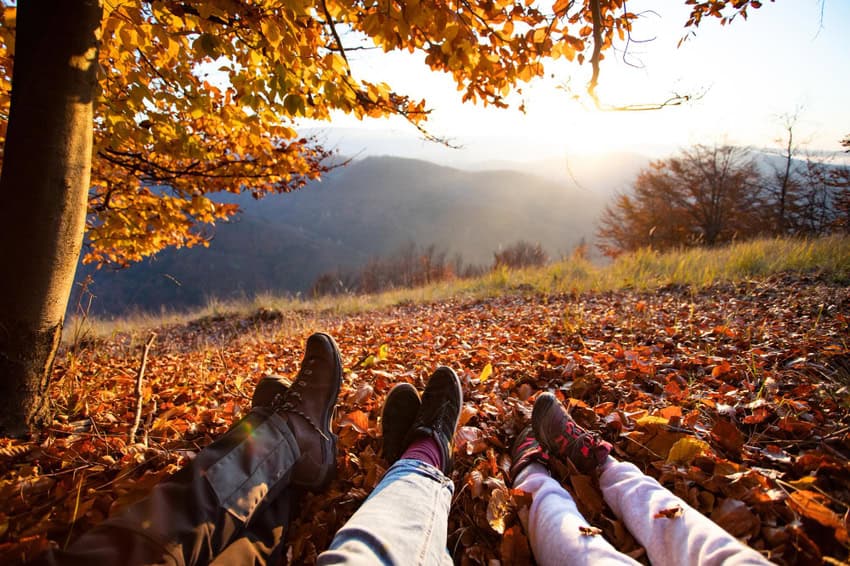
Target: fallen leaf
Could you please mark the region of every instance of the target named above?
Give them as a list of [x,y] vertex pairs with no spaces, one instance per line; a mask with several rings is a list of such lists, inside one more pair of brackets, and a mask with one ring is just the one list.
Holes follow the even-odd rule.
[[492,365],[489,363],[487,363],[480,373],[479,378],[479,382],[484,382],[492,375],[493,371]]
[[813,485],[817,482],[817,478],[814,476],[808,475],[810,476],[805,476],[799,479],[788,482],[792,486],[799,489],[804,489],[809,487]]
[[455,443],[458,450],[468,455],[475,454],[484,451],[487,447],[487,443],[483,432],[480,428],[468,426],[458,427],[455,433]]
[[522,566],[531,564],[532,560],[532,554],[528,540],[520,525],[514,525],[506,530],[502,537],[500,548],[501,563],[505,566],[517,565]]
[[373,387],[369,384],[362,384],[357,390],[352,401],[353,404],[357,405],[361,404],[372,398],[374,391]]
[[680,517],[684,514],[684,509],[680,506],[676,506],[671,508],[663,509],[657,512],[653,517],[655,519],[665,518],[668,519],[674,519]]
[[730,372],[732,368],[728,361],[724,361],[723,361],[712,369],[711,376],[714,378],[718,378],[723,376]]
[[468,402],[464,403],[460,416],[458,425],[462,427],[468,423],[470,419],[478,414],[478,410],[473,403]]
[[368,432],[369,426],[369,415],[363,411],[358,410],[347,413],[344,417],[340,419],[339,424],[340,428],[350,427],[360,433],[364,433]]
[[594,484],[591,476],[580,474],[571,474],[570,478],[570,482],[573,488],[575,497],[584,516],[588,519],[592,521],[602,513],[604,506],[600,490]]
[[387,344],[381,344],[378,349],[378,351],[375,357],[376,361],[383,361],[388,359],[389,353],[389,349]]
[[505,524],[506,518],[511,514],[511,498],[508,490],[504,487],[500,487],[495,489],[491,492],[487,508],[486,515],[488,523],[493,530],[500,534],[505,533]]
[[705,442],[693,437],[686,437],[678,440],[671,448],[667,457],[667,462],[677,464],[689,464],[698,456],[704,453],[710,452],[710,446]]
[[826,504],[829,500],[823,495],[807,490],[799,490],[790,494],[789,499],[790,506],[798,513],[808,518],[816,521],[824,526],[834,528],[840,528],[843,526],[838,514],[827,507]]
[[714,441],[724,449],[735,454],[740,453],[745,441],[743,435],[737,427],[731,422],[725,419],[718,419],[714,424],[711,430],[711,436]]
[[760,521],[744,502],[733,498],[725,498],[714,510],[711,515],[712,520],[732,535],[739,538],[753,535],[758,532],[761,525]]

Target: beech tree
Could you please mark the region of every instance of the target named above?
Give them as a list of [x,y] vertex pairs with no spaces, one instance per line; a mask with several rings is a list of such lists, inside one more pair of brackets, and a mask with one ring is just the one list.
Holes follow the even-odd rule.
[[[236,206],[211,201],[212,193],[250,191],[257,196],[296,189],[325,171],[327,152],[311,140],[299,137],[294,121],[300,118],[329,119],[335,109],[360,117],[403,116],[420,129],[427,116],[425,102],[394,91],[389,85],[361,80],[352,73],[347,54],[365,46],[424,53],[429,68],[452,75],[465,100],[501,107],[518,84],[543,75],[545,61],[562,57],[592,66],[588,91],[593,98],[603,53],[626,38],[637,18],[622,0],[555,0],[551,4],[505,0],[464,0],[441,2],[370,0],[127,0],[102,4],[95,0],[67,0],[60,3],[28,2],[17,8],[6,0],[0,34],[0,135],[5,143],[0,194],[4,202],[0,260],[7,271],[0,306],[0,393],[8,402],[0,418],[0,432],[38,423],[44,416],[42,403],[84,229],[87,245],[85,261],[129,264],[169,246],[206,245],[201,225],[234,215]],[[761,5],[757,0],[685,0],[691,11],[685,27],[692,30],[708,17],[726,23]]]
[[[92,152],[93,103],[95,95],[98,42],[101,12],[98,0],[64,0],[58,3],[25,2],[17,12],[18,34],[14,84],[9,97],[8,79],[2,92],[4,97],[2,131],[5,137],[3,167],[0,176],[0,262],[4,275],[0,281],[0,434],[24,434],[30,425],[45,418],[46,409],[44,394],[51,374],[53,357],[61,337],[62,323],[83,237]],[[8,55],[0,64],[9,71]]]

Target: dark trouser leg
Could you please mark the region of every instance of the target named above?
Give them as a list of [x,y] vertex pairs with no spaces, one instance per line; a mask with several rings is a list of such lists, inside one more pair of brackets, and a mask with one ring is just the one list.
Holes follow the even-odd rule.
[[298,494],[290,488],[273,500],[259,508],[250,520],[248,528],[243,530],[240,535],[227,546],[210,564],[217,566],[230,566],[235,564],[260,566],[281,564],[284,551],[285,528],[289,525],[291,510],[297,506]]
[[169,479],[156,486],[147,498],[81,536],[67,551],[53,551],[42,557],[38,563],[54,565],[105,565],[132,566],[138,564],[170,564],[182,566],[207,564],[226,551],[229,564],[262,564],[280,555],[284,526],[288,520],[291,494],[286,490],[293,466],[301,456],[295,438],[285,420],[271,410],[255,409],[220,439],[200,452],[192,462]]

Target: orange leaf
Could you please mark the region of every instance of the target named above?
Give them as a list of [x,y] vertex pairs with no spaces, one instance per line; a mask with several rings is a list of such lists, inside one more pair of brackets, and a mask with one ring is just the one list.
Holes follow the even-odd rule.
[[722,376],[730,372],[732,368],[728,361],[724,360],[718,365],[713,368],[711,374],[713,378],[717,378]]
[[680,506],[676,506],[671,508],[663,509],[656,513],[652,518],[657,519],[663,518],[672,519],[680,517],[684,514],[684,509]]
[[470,419],[478,414],[478,409],[471,403],[464,403],[459,420],[459,426],[464,426]]
[[531,563],[531,552],[528,540],[524,533],[519,525],[514,525],[505,531],[503,535],[500,547],[501,561],[505,566],[514,565],[523,565]]
[[807,490],[801,490],[790,494],[788,501],[790,506],[794,511],[827,527],[836,528],[841,528],[843,526],[839,517],[836,513],[823,504],[829,500],[823,496],[817,493]]
[[682,417],[682,408],[678,406],[668,406],[660,411],[660,415],[668,420],[674,417]]
[[349,413],[339,421],[339,427],[350,427],[361,433],[366,433],[369,428],[369,418],[366,412],[357,410]]
[[713,440],[724,449],[734,453],[739,453],[745,442],[743,435],[733,423],[724,419],[719,419],[714,425],[711,431],[711,435]]

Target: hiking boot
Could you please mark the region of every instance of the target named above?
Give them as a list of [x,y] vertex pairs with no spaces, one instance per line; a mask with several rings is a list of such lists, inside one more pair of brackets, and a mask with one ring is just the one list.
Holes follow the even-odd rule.
[[276,375],[268,375],[262,377],[256,386],[252,398],[252,408],[259,407],[271,407],[275,405],[282,404],[283,397],[292,384],[290,380],[284,377]]
[[413,425],[406,438],[406,445],[417,438],[426,437],[433,438],[437,443],[441,452],[442,471],[447,477],[453,469],[452,455],[454,434],[458,424],[462,405],[462,391],[460,382],[454,371],[447,367],[439,367],[430,377],[422,396],[420,407]]
[[573,420],[555,396],[550,393],[544,393],[538,397],[534,405],[532,416],[532,425],[536,438],[549,454],[565,462],[569,461],[582,473],[592,472],[605,461],[612,449],[612,445],[600,439],[597,435],[582,428]]
[[509,473],[511,485],[515,484],[518,474],[530,463],[536,462],[548,467],[549,456],[543,449],[534,435],[531,425],[527,425],[515,439],[510,451],[512,463]]
[[384,459],[391,465],[400,458],[409,443],[405,441],[413,425],[421,405],[421,399],[414,386],[408,383],[399,383],[392,388],[386,398],[381,416],[383,443],[382,451]]
[[324,486],[331,480],[336,470],[336,448],[337,436],[331,432],[331,420],[342,380],[342,367],[339,350],[333,339],[326,334],[316,333],[308,338],[300,370],[289,389],[280,394],[282,383],[273,386],[267,382],[267,389],[278,390],[272,408],[287,420],[300,449],[301,457],[294,465],[290,485],[301,488],[316,489]]

